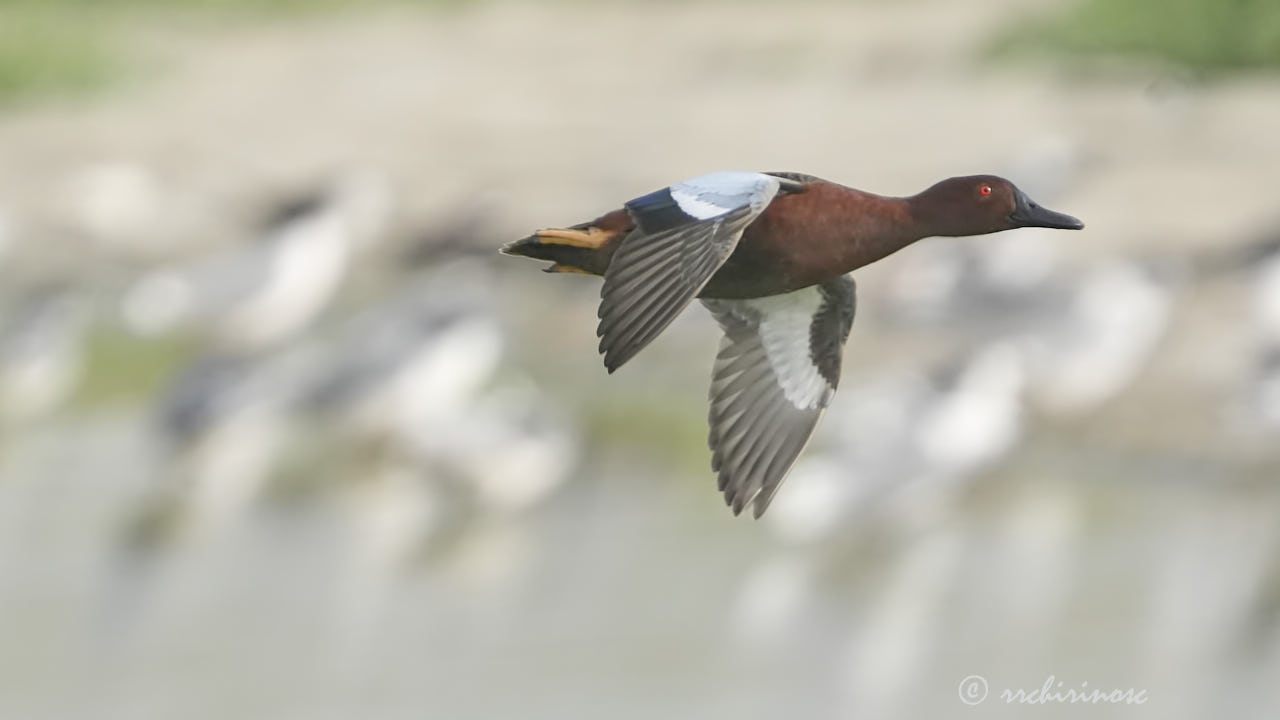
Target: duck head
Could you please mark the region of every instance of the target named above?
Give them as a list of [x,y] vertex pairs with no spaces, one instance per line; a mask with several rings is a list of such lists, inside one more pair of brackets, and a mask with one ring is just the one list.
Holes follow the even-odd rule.
[[910,199],[914,214],[929,230],[931,235],[946,236],[964,236],[985,234],[1023,227],[1039,227],[1078,230],[1084,227],[1083,222],[1071,216],[1050,210],[1039,205],[1009,181],[991,174],[950,178],[938,183]]

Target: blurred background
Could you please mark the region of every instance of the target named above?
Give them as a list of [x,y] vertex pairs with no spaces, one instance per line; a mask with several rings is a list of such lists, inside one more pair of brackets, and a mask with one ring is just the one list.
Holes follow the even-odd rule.
[[[1280,701],[1280,151],[1280,5],[1270,0],[942,0],[771,3],[11,0],[0,3],[0,718],[379,718],[1024,717],[997,696],[1004,689],[1145,689],[1146,706],[1044,705],[1040,717],[1273,718]],[[861,307],[847,350],[842,388],[812,444],[762,521],[731,517],[716,489],[705,444],[705,391],[719,332],[698,306],[617,375],[607,376],[594,349],[598,279],[547,275],[495,248],[536,228],[580,222],[660,186],[715,169],[798,170],[882,194],[911,194],[947,176],[994,171],[1089,226],[1083,233],[1023,230],[979,238],[927,240],[858,273]],[[981,674],[991,695],[975,709],[962,702],[959,683]]]

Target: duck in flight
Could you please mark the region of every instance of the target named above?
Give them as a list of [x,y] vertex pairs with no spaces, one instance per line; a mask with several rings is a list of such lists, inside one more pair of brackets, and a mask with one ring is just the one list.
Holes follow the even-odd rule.
[[606,368],[611,374],[657,337],[695,297],[711,311],[724,333],[713,367],[710,394],[710,446],[719,487],[736,516],[749,504],[760,518],[811,435],[839,382],[843,348],[855,315],[855,284],[849,273],[929,236],[972,236],[1023,227],[1083,229],[1082,221],[1037,205],[1009,181],[989,175],[948,178],[911,197],[883,197],[797,172],[716,172],[680,182],[632,200],[594,220],[565,228],[545,229],[502,247],[503,253],[552,262],[547,271],[603,276],[597,333]]

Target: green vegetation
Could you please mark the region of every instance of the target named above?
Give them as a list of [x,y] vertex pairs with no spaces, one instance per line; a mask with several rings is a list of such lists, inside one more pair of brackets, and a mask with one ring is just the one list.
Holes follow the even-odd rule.
[[294,19],[305,14],[375,6],[435,7],[457,3],[462,0],[251,0],[0,0],[0,108],[28,99],[79,94],[102,87],[124,75],[128,68],[140,62],[130,52],[126,32],[137,24],[159,16],[198,16],[219,20],[284,18]]
[[87,346],[86,372],[76,396],[76,403],[82,406],[96,406],[119,401],[128,401],[157,396],[192,354],[191,341],[185,338],[169,337],[153,340],[142,340],[117,332],[100,329],[90,334]]
[[[138,59],[131,56],[125,32],[147,18],[185,14],[217,19],[272,18],[294,19],[302,15],[382,6],[433,7],[463,4],[465,0],[0,0],[0,108],[25,99],[63,95],[75,95],[98,88],[122,76]],[[1049,20],[1023,23],[998,39],[997,52],[1047,49],[1083,57],[1105,56],[1160,60],[1200,71],[1280,67],[1280,0],[1079,0],[1068,12]]]
[[1158,60],[1205,72],[1233,69],[1280,68],[1280,3],[1275,0],[1080,0],[1073,9],[1054,19],[1016,28],[998,41],[998,50],[1022,50],[1047,48],[1081,56],[1110,56]]
[[699,394],[686,393],[664,396],[651,394],[637,395],[620,392],[586,405],[579,410],[588,433],[587,447],[625,447],[645,453],[660,453],[663,462],[690,469],[703,469],[711,458],[707,448],[705,411],[701,406],[702,399]]
[[61,92],[80,92],[100,86],[115,74],[118,57],[110,46],[107,29],[100,24],[82,16],[76,20],[68,8],[54,2],[46,6],[24,3],[0,4],[0,105],[37,95]]

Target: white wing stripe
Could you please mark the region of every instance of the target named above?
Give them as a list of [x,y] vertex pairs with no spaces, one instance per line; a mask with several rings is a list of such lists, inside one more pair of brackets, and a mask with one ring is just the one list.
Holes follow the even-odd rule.
[[[718,474],[718,483],[735,515],[751,503],[756,517],[762,515],[793,462],[805,446],[834,391],[843,346],[854,311],[854,287],[852,279],[842,276],[820,286],[783,295],[756,299],[703,299],[725,332],[712,373],[709,443],[713,451],[712,467]],[[822,356],[814,360],[814,335]]]
[[821,292],[814,287],[784,295],[745,301],[761,314],[758,329],[761,341],[778,382],[788,400],[799,409],[812,409],[823,407],[834,390],[820,374],[811,357],[811,326],[822,302]]

